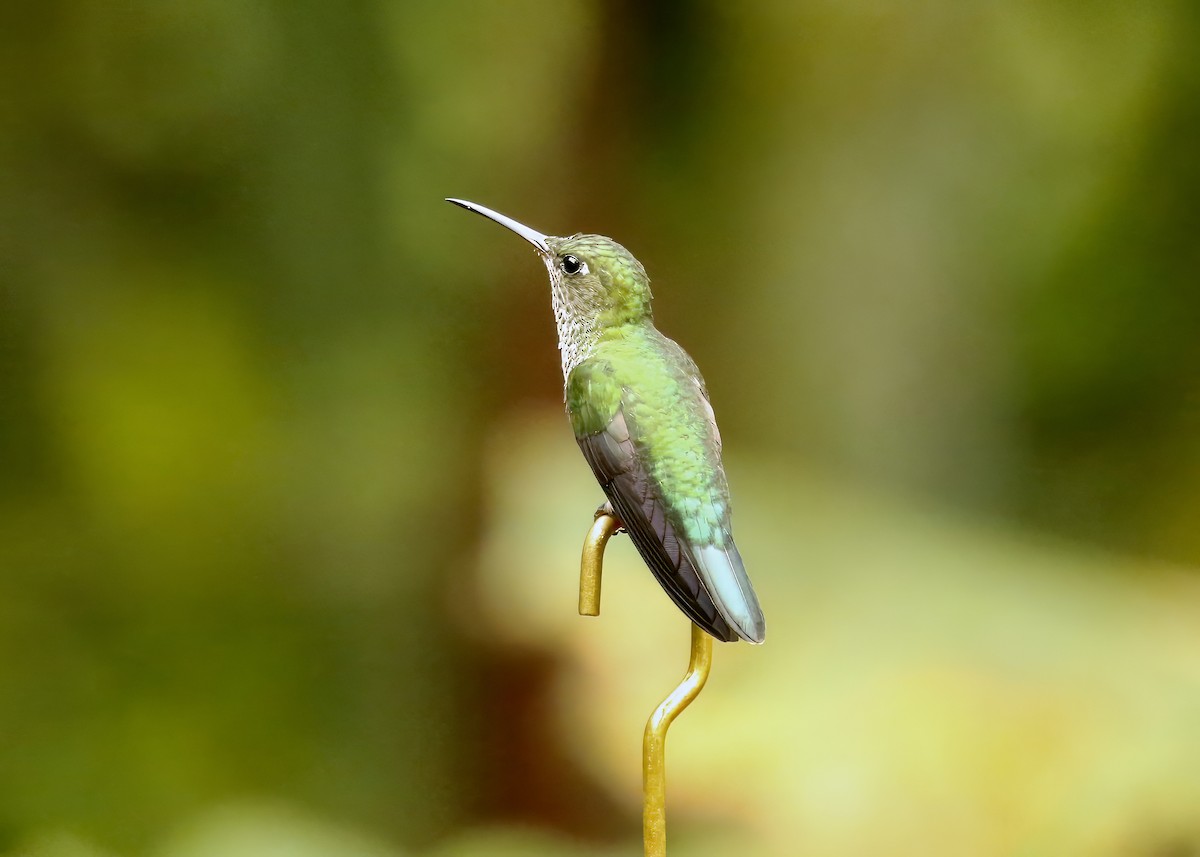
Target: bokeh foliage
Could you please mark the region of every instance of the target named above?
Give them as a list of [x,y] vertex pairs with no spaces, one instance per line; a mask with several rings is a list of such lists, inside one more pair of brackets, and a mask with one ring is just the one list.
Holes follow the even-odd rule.
[[[559,418],[561,383],[541,268],[520,241],[440,202],[448,194],[476,199],[552,232],[603,231],[631,247],[654,278],[660,322],[704,367],[728,445],[739,531],[773,629],[766,650],[720,649],[709,705],[681,721],[678,841],[689,854],[727,853],[747,835],[754,853],[904,853],[897,836],[923,842],[922,854],[1150,854],[1200,846],[1179,802],[1195,798],[1197,688],[1200,538],[1200,208],[1200,12],[1194,3],[581,2],[310,2],[14,0],[0,10],[0,853],[48,855],[635,853],[637,723],[676,670],[670,611],[645,578],[636,604],[619,596],[637,572],[612,575],[602,632],[570,615],[574,551],[597,496]],[[709,778],[739,752],[774,799],[712,816]],[[864,702],[901,711],[900,725],[843,715]],[[794,544],[789,514],[826,521]],[[806,743],[805,730],[848,749],[850,762]],[[665,672],[644,670],[638,642],[661,651]],[[1037,635],[982,634],[989,621]],[[773,741],[745,744],[745,722]],[[1038,757],[1061,742],[1079,757]],[[868,538],[881,557],[848,550]]]

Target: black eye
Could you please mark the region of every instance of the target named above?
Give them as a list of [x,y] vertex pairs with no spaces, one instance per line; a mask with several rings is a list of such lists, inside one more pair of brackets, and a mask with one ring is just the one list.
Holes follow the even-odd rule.
[[584,267],[582,262],[575,255],[566,255],[561,258],[560,266],[564,273],[571,275],[578,274]]

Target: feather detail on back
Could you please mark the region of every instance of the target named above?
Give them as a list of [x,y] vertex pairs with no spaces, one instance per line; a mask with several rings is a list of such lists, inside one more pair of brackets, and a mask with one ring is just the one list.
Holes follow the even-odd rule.
[[648,324],[621,328],[619,335],[602,335],[591,354],[569,372],[566,388],[567,407],[578,443],[593,472],[642,557],[675,604],[699,626],[720,640],[762,642],[766,633],[762,611],[732,537],[729,494],[721,458],[721,441],[703,383],[693,362],[680,347]]
[[604,431],[577,439],[584,456],[638,551],[660,584],[674,602],[692,621],[720,640],[733,641],[739,638],[722,616],[704,586],[684,542],[669,521],[667,511],[649,477],[639,465],[623,414],[619,412]]

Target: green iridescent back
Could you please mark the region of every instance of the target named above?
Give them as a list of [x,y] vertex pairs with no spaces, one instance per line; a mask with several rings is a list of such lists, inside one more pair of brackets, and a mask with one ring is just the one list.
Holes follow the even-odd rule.
[[723,546],[728,530],[728,488],[720,457],[720,445],[703,392],[703,382],[693,361],[677,344],[660,333],[648,322],[607,329],[602,333],[590,357],[573,371],[567,382],[567,408],[577,438],[604,430],[620,409],[624,414],[640,461],[672,514],[673,521],[693,544]]

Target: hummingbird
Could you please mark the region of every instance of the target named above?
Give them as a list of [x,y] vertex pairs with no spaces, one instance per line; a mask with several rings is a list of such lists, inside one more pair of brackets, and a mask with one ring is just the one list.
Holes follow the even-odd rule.
[[765,618],[732,536],[730,495],[722,460],[722,443],[705,383],[692,357],[653,326],[650,283],[643,265],[624,247],[606,236],[591,234],[548,236],[477,203],[450,198],[449,202],[482,215],[515,232],[535,247],[548,271],[564,379],[566,409],[578,444],[607,498],[605,510],[613,513],[666,593],[695,624],[720,641],[764,642]]

